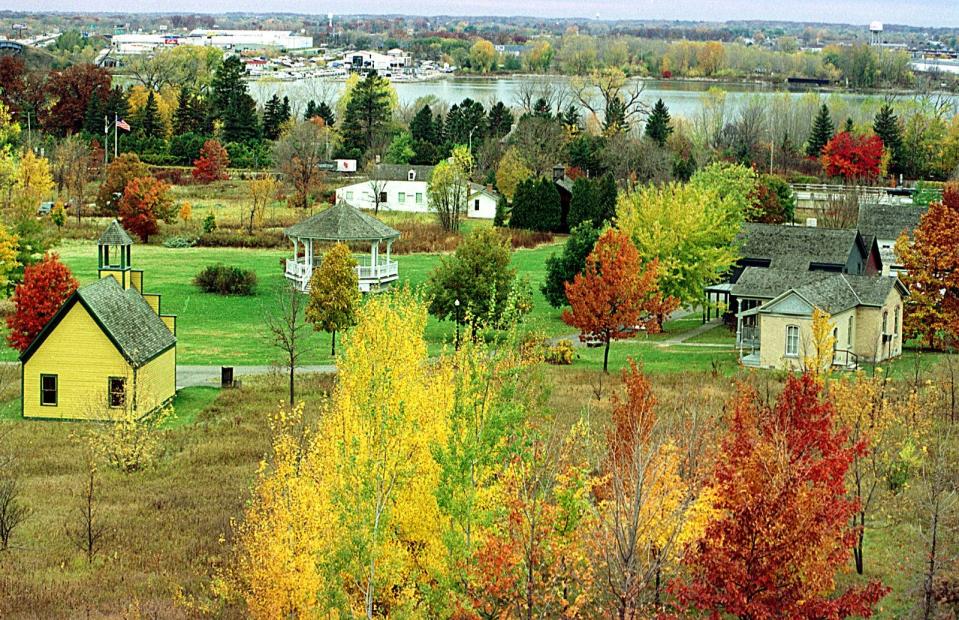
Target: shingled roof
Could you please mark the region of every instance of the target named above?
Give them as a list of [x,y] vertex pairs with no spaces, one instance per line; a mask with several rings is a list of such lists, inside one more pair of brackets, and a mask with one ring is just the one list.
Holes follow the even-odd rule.
[[771,299],[779,295],[790,288],[804,285],[835,274],[822,271],[800,271],[788,269],[763,268],[759,267],[746,267],[740,277],[732,287],[730,293],[733,297],[740,298]]
[[863,254],[868,254],[868,249],[858,231],[853,229],[830,229],[814,227],[788,226],[769,224],[747,223],[738,237],[740,255],[746,259],[764,259],[770,262],[769,267],[776,269],[808,270],[810,263],[825,264],[846,265],[858,245]]
[[116,219],[114,219],[103,232],[99,238],[98,245],[124,246],[133,245],[133,240]]
[[[895,276],[864,276],[845,274],[820,273],[819,278],[800,285],[783,289],[776,297],[781,297],[792,291],[820,309],[832,315],[860,306],[880,307],[884,305],[890,292],[896,286],[904,296],[908,294],[904,287]],[[759,313],[771,305],[774,301],[759,308]]]
[[860,207],[857,227],[862,235],[884,240],[895,240],[904,232],[910,235],[917,226],[923,214],[927,211],[928,207],[922,206],[879,204],[865,204]]
[[133,289],[124,290],[113,277],[105,277],[96,282],[80,288],[64,304],[56,315],[21,356],[21,361],[26,362],[74,305],[78,302],[86,309],[123,356],[135,367],[141,366],[176,344],[176,339],[163,321],[152,309],[140,293]]
[[342,200],[335,205],[299,223],[287,228],[284,232],[287,237],[328,241],[381,241],[394,239],[400,236],[399,232]]
[[390,181],[409,181],[409,175],[410,171],[415,172],[415,181],[419,181],[428,182],[431,178],[434,167],[426,165],[384,164],[377,164],[371,177],[377,180]]

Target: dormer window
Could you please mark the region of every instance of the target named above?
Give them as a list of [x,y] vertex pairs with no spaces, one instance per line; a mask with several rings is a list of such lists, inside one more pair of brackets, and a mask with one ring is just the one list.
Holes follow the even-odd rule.
[[411,169],[408,173],[408,180],[411,181],[415,181],[416,179],[416,171]]

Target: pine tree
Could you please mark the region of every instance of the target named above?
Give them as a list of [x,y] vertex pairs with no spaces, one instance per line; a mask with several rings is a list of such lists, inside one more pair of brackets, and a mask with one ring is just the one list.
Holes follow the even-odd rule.
[[844,128],[844,132],[852,134],[855,130],[854,122],[851,117],[847,117]]
[[316,102],[312,99],[308,101],[304,115],[304,120],[309,120],[319,115]]
[[178,135],[189,133],[194,131],[191,109],[191,101],[194,95],[189,86],[184,86],[180,92],[177,109],[174,111],[173,122],[174,132]]
[[596,184],[591,178],[583,177],[576,180],[573,187],[572,197],[570,203],[568,218],[568,224],[571,230],[584,222],[592,224],[598,210],[598,198]]
[[884,104],[876,116],[873,125],[874,132],[882,139],[884,147],[891,157],[889,168],[889,173],[898,174],[902,172],[902,130],[898,118],[890,105]]
[[164,130],[162,122],[159,116],[159,110],[155,94],[152,90],[148,95],[145,105],[138,115],[137,122],[137,132],[144,137],[162,139],[164,138]]
[[539,98],[533,103],[532,114],[533,116],[547,119],[552,118],[552,112],[548,101],[544,98]]
[[334,125],[336,119],[333,111],[327,102],[323,101],[316,107],[317,115],[321,117],[325,122],[326,126],[331,127]]
[[438,151],[437,144],[442,140],[437,132],[437,128],[431,109],[428,105],[424,105],[416,114],[411,121],[409,126],[411,135],[413,139],[413,147],[415,154],[410,163],[422,165],[432,165],[438,162]]
[[556,232],[562,227],[562,210],[560,196],[553,182],[545,178],[537,179],[531,178],[521,182],[517,187],[513,200],[512,211],[509,224],[511,228],[519,228],[532,230]]
[[580,112],[576,106],[571,104],[562,115],[562,122],[565,128],[571,133],[578,133],[582,128],[582,120]]
[[111,90],[104,106],[104,111],[111,123],[116,119],[123,119],[129,114],[129,105],[124,91],[118,85]]
[[609,99],[605,109],[604,132],[607,136],[619,133],[627,133],[629,130],[629,125],[626,119],[626,108],[625,103],[620,96],[616,96]]
[[104,132],[104,127],[106,124],[104,120],[104,104],[100,99],[98,91],[94,91],[89,100],[84,120],[84,131],[89,134],[95,135],[99,135]]
[[279,119],[281,102],[277,94],[274,93],[272,97],[268,100],[264,106],[263,117],[263,134],[267,139],[274,140],[278,137],[280,123]]
[[292,111],[290,102],[288,96],[284,96],[280,107],[278,111],[278,117],[280,121],[281,126],[289,121],[292,117]]
[[355,87],[348,103],[342,125],[343,148],[346,153],[362,157],[374,144],[375,140],[391,118],[390,83],[378,75],[376,71],[371,71],[364,80],[360,81]]
[[489,135],[499,138],[506,136],[511,130],[514,120],[513,114],[510,111],[502,102],[498,102],[490,108],[488,119]]
[[612,221],[616,214],[617,201],[618,197],[618,190],[614,176],[610,172],[600,178],[597,184],[597,209],[594,214],[593,223],[598,229],[606,223]]
[[241,143],[255,141],[260,138],[261,132],[255,102],[249,95],[244,93],[232,101],[224,114],[223,137],[225,142],[236,142]]
[[671,124],[671,118],[667,107],[661,98],[656,103],[647,121],[645,131],[646,136],[661,146],[665,146],[669,136],[673,131]]
[[231,56],[224,60],[213,76],[211,88],[213,109],[217,118],[224,119],[233,102],[242,95],[248,94],[245,81],[246,69],[238,56]]
[[821,154],[823,149],[833,136],[835,132],[835,128],[827,105],[823,104],[814,121],[808,141],[806,152],[809,157],[818,158]]

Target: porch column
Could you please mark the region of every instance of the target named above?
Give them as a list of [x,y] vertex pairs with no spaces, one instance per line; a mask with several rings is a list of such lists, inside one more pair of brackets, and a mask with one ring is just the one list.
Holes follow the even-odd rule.
[[739,346],[739,358],[742,359],[743,355],[742,328],[742,319],[740,315],[741,307],[741,299],[737,297],[737,342]]

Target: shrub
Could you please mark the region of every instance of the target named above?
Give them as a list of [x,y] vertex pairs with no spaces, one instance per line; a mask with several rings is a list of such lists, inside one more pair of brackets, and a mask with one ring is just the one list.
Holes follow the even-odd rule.
[[164,240],[163,245],[168,248],[188,248],[196,245],[196,239],[194,238],[183,236],[172,236]]
[[544,354],[544,359],[548,364],[557,365],[571,365],[574,357],[574,349],[571,341],[567,339],[557,341],[554,345],[546,347]]
[[[203,247],[229,247],[252,248],[271,248],[288,247],[289,243],[280,230],[260,230],[250,234],[244,231],[220,229],[203,234],[197,241],[197,245]],[[364,249],[370,250],[367,244]]]
[[203,230],[205,234],[209,234],[215,231],[217,227],[215,216],[211,213],[204,218],[203,223]]
[[194,279],[194,284],[206,292],[224,295],[253,295],[256,287],[256,274],[251,270],[245,270],[237,267],[220,264],[206,266]]

